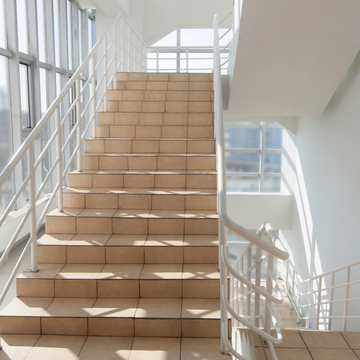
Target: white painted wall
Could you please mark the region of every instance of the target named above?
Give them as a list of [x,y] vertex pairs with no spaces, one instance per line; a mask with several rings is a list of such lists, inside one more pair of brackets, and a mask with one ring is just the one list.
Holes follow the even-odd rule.
[[281,231],[281,236],[285,237],[292,253],[293,260],[301,276],[305,279],[339,267],[358,260],[360,256],[359,226],[360,220],[360,191],[359,187],[360,179],[360,143],[359,139],[360,129],[360,53],[359,53],[323,114],[316,117],[298,117],[297,135],[286,134],[284,139],[285,159],[283,167],[284,175],[283,179],[294,199],[292,230]]

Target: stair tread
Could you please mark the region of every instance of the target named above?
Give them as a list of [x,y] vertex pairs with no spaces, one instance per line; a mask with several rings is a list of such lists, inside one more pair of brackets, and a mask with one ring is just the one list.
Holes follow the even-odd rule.
[[125,174],[123,175],[129,174],[133,175],[134,174],[144,175],[148,174],[153,175],[163,174],[186,175],[202,175],[202,174],[206,175],[210,174],[215,175],[218,173],[214,170],[204,170],[200,169],[194,170],[181,170],[177,169],[173,170],[154,170],[142,169],[130,170],[124,169],[120,170],[112,169],[100,169],[102,170],[94,169],[84,169],[81,171],[74,170],[69,174],[102,174],[100,175],[107,174],[113,174],[118,175]]
[[129,157],[155,157],[153,156],[160,157],[184,157],[188,158],[195,157],[208,157],[215,158],[216,156],[215,154],[201,153],[163,153],[157,152],[155,153],[83,153],[82,156],[85,157],[92,156],[113,157],[122,157],[120,156]]
[[192,247],[190,246],[203,247],[218,247],[218,235],[103,235],[59,234],[44,234],[38,241],[38,245],[87,246],[160,246],[164,247],[175,246]]
[[20,279],[54,279],[58,280],[75,279],[87,279],[108,280],[123,279],[127,280],[131,279],[152,280],[220,280],[220,275],[217,264],[39,264],[39,271],[35,273],[28,271],[23,272],[17,277]]
[[21,297],[19,298],[14,298],[6,308],[0,312],[1,316],[13,317],[17,316],[24,317],[78,317],[84,318],[91,317],[114,318],[124,317],[131,318],[163,318],[186,319],[220,319],[220,303],[219,299],[182,299],[160,298],[112,298],[108,299],[102,298],[43,298]]

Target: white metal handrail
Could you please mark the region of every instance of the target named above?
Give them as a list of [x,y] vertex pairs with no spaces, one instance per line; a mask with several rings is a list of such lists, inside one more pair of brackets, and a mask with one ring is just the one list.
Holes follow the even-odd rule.
[[[288,259],[278,264],[278,277],[285,281],[284,286],[293,308],[297,315],[297,321],[302,322],[303,326],[324,330],[338,330],[347,331],[348,319],[360,319],[360,311],[357,313],[348,314],[348,304],[351,302],[356,302],[356,309],[360,309],[360,300],[359,291],[356,292],[357,296],[350,296],[350,289],[357,288],[354,286],[360,283],[360,279],[355,280],[351,280],[351,270],[356,267],[360,267],[360,261],[353,262],[349,264],[313,277],[305,280],[295,271],[295,265]],[[334,304],[343,305],[343,308],[334,309]],[[338,291],[336,294],[336,290],[344,288],[344,292]],[[334,324],[333,320],[340,320],[338,324]],[[283,248],[283,242],[277,239]],[[336,281],[336,276],[340,279]]]
[[[57,194],[58,210],[63,212],[63,182],[75,159],[77,160],[76,166],[78,171],[82,171],[82,153],[83,141],[88,131],[92,125],[92,135],[95,136],[96,126],[96,113],[102,107],[107,111],[107,89],[112,86],[115,90],[117,86],[116,71],[136,71],[141,72],[146,70],[146,45],[131,27],[123,15],[119,14],[109,28],[89,53],[68,82],[12,158],[0,175],[0,187],[13,176],[14,170],[27,158],[28,173],[19,189],[14,195],[0,219],[0,226],[4,223],[22,192],[28,187],[29,191],[29,205],[24,216],[2,255],[0,261],[1,269],[27,220],[30,219],[30,237],[13,270],[0,296],[0,304],[2,303],[27,251],[31,246],[31,271],[38,272],[37,251],[37,232],[41,226]],[[53,191],[39,219],[36,214],[36,203],[42,195],[48,180],[56,178]],[[51,151],[55,151],[55,159],[44,179],[36,179],[35,171],[41,165],[43,157]],[[51,136],[39,155],[34,154],[34,141],[46,125],[52,130]],[[64,125],[69,121],[72,116],[75,116],[76,122],[68,137],[64,139],[62,134]],[[75,99],[68,109],[63,109],[62,101],[74,91],[75,85]],[[63,156],[71,143],[75,143],[67,163],[63,163]],[[90,74],[81,87],[84,70]]]
[[[230,345],[228,338],[228,312],[232,315],[233,322],[243,324],[268,340],[273,359],[277,359],[272,343],[282,341],[281,333],[275,320],[275,328],[278,334],[277,338],[272,337],[270,333],[271,323],[275,318],[271,306],[271,302],[282,302],[282,297],[275,298],[272,294],[274,288],[273,263],[273,256],[283,260],[288,259],[288,253],[278,248],[274,245],[277,238],[276,234],[267,222],[262,225],[256,234],[252,233],[233,221],[228,215],[226,201],[225,154],[221,73],[219,35],[218,18],[215,14],[214,23],[214,88],[216,140],[218,214],[219,218],[219,259],[221,292],[221,326],[222,332],[221,351],[225,354],[229,352],[240,360],[245,358]],[[227,259],[226,227],[251,243],[246,250],[247,264],[246,269],[239,269],[239,261],[236,261],[237,266],[231,267]],[[227,300],[227,283],[228,273],[232,275],[231,283],[237,285],[232,287],[231,292],[236,292],[235,296],[237,299],[241,298],[240,305],[243,301],[244,283],[247,288],[246,293],[246,308],[245,317],[242,311],[244,307],[239,308],[239,303],[231,300],[234,309]],[[267,252],[266,290],[260,286],[261,278],[261,251]],[[252,277],[251,250],[253,246],[256,248],[255,285],[252,281]],[[245,319],[250,316],[251,308],[251,289],[255,292],[255,308],[253,317],[254,325]],[[265,314],[260,316],[260,294],[265,298]],[[259,319],[263,319],[264,330],[259,329]],[[269,241],[265,241],[261,236],[266,232],[269,237]],[[241,272],[246,273],[247,277],[242,276]],[[240,297],[238,293],[240,288]]]

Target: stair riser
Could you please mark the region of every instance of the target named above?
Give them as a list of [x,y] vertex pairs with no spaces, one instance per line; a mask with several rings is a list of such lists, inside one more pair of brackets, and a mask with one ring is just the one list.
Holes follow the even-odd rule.
[[155,139],[198,139],[198,138],[205,139],[214,139],[214,131],[213,126],[201,125],[197,126],[197,125],[190,126],[184,125],[98,125],[96,128],[96,138],[118,138]]
[[101,140],[85,140],[85,153],[106,153],[119,154],[132,153],[139,154],[143,153],[178,154],[215,154],[215,140],[202,140],[200,141],[196,140],[192,141],[180,140],[123,140],[120,141],[116,140]]
[[165,210],[175,209],[176,210],[216,210],[217,204],[217,199],[216,195],[174,195],[176,194],[166,195],[128,194],[85,194],[65,193],[63,199],[64,208],[73,208],[82,209],[86,208],[93,209],[114,209]]
[[137,156],[129,157],[120,155],[118,156],[101,156],[90,155],[83,157],[82,162],[83,170],[150,170],[154,171],[181,170],[216,170],[216,161],[215,156],[193,156],[189,157],[179,156]]
[[191,246],[185,247],[179,246],[175,247],[161,246],[64,246],[43,245],[38,247],[38,255],[39,263],[56,264],[66,263],[71,264],[127,264],[131,263],[142,264],[210,264],[218,264],[218,246]]
[[105,336],[131,337],[135,336],[148,337],[196,337],[209,338],[220,337],[220,319],[174,319],[170,318],[158,319],[144,318],[122,317],[115,318],[107,317],[100,318],[96,317],[31,317],[19,316],[17,317],[2,317],[2,324],[0,328],[2,333],[13,334],[60,335]]
[[16,282],[18,296],[29,297],[43,297],[48,298],[52,297],[61,298],[163,298],[213,299],[220,299],[219,291],[220,283],[218,279],[191,279],[187,280],[175,279],[125,279],[41,279],[30,279],[18,278]]
[[69,186],[76,188],[107,188],[105,187],[114,188],[181,188],[204,189],[215,189],[217,184],[216,174],[203,174],[199,175],[191,174],[186,175],[184,174],[121,174],[117,175],[113,174],[97,174],[73,173],[68,175]]
[[117,81],[117,90],[131,90],[146,91],[144,90],[153,91],[208,91],[213,91],[213,83],[210,81],[168,81],[121,81]]
[[214,123],[214,113],[132,113],[100,112],[98,115],[98,125],[130,125],[134,126],[139,125],[164,125],[168,126],[172,125],[181,126],[181,125],[188,126],[212,126]]
[[174,82],[178,82],[176,81],[185,82],[213,82],[213,73],[148,73],[142,72],[144,73],[128,72],[118,72],[117,75],[117,82],[124,81],[130,81],[134,82],[141,81],[151,82],[156,81],[154,82],[162,81],[169,82],[167,81]]
[[214,98],[213,91],[171,91],[131,90],[108,90],[108,101],[131,101],[148,102],[150,101],[157,102],[213,102]]
[[205,235],[214,235],[218,234],[218,219],[192,219],[160,218],[155,219],[141,218],[122,218],[100,217],[51,216],[47,216],[46,221],[46,230],[48,234],[107,234],[133,235],[142,234],[158,235],[163,234],[167,235],[172,234]]

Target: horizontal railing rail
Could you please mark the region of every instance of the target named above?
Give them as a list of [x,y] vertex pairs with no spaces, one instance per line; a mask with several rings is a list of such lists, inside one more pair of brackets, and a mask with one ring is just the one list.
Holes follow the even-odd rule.
[[[28,249],[31,248],[31,271],[38,272],[37,249],[37,233],[57,196],[58,211],[63,212],[63,191],[64,181],[69,171],[76,166],[77,171],[82,171],[82,156],[83,142],[91,128],[93,138],[96,134],[96,114],[99,109],[107,110],[107,88],[117,88],[117,71],[146,71],[146,45],[131,27],[123,15],[119,14],[109,28],[97,42],[45,113],[14,155],[0,175],[0,187],[7,181],[13,179],[15,169],[27,165],[27,174],[17,192],[13,195],[0,218],[0,226],[5,222],[15,205],[22,192],[28,191],[29,204],[26,211],[16,230],[1,256],[0,261],[1,269],[27,221],[30,223],[30,237],[12,271],[0,296],[1,305],[19,269]],[[43,211],[39,217],[36,213],[36,205],[44,193],[46,186],[51,180],[53,184],[53,190]],[[44,131],[45,127],[49,130],[49,138],[40,151],[34,148],[34,141]],[[37,172],[46,156],[53,159],[45,176],[37,177]],[[65,127],[70,128],[68,136],[64,136]],[[90,75],[83,77],[85,72]]]
[[[225,153],[223,115],[223,109],[220,56],[221,50],[219,44],[219,30],[217,14],[214,16],[214,82],[215,128],[216,142],[218,215],[219,219],[219,258],[221,293],[221,350],[223,354],[230,353],[238,359],[245,359],[228,340],[228,314],[231,315],[233,326],[243,325],[252,330],[268,341],[270,350],[275,360],[276,354],[272,343],[282,342],[282,336],[270,303],[282,303],[282,296],[273,274],[273,257],[284,260],[288,259],[288,253],[274,246],[278,236],[266,221],[260,228],[255,235],[232,220],[227,213],[226,192]],[[226,229],[229,229],[249,242],[245,250],[232,267],[227,259],[227,250]],[[263,263],[266,263],[266,287],[261,286],[261,272]],[[227,298],[228,274],[230,274],[230,302]],[[277,338],[270,335],[271,323],[275,326]],[[265,307],[264,314],[260,314],[260,306],[261,300],[265,301]],[[256,250],[256,262],[252,265],[252,249]],[[259,323],[261,319],[265,330],[260,330]],[[266,232],[268,236],[268,241],[261,238]],[[266,252],[266,259],[263,258],[262,252]],[[277,292],[277,297],[273,296],[273,290]],[[252,275],[255,271],[255,284]]]

